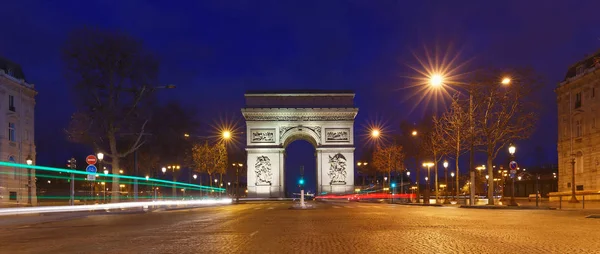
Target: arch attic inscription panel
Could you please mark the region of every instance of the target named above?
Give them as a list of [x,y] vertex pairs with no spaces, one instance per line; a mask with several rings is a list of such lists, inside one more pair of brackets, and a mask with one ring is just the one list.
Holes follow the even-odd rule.
[[301,139],[310,142],[316,149],[315,159],[317,174],[317,193],[351,193],[354,189],[354,120],[359,110],[354,105],[355,94],[351,91],[303,91],[254,91],[245,93],[246,107],[241,110],[246,121],[247,159],[248,170],[247,175],[248,197],[255,197],[271,198],[284,197],[285,155],[285,148],[294,141]]

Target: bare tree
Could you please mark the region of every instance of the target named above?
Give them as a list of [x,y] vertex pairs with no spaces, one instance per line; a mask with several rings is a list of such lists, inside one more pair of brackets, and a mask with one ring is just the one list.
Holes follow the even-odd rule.
[[388,180],[391,181],[391,171],[399,169],[404,170],[404,154],[402,150],[402,146],[395,144],[391,144],[393,145],[379,146],[376,147],[373,153],[373,165],[375,169],[381,172],[388,174]]
[[[450,108],[443,114],[441,118],[437,119],[434,124],[438,127],[434,128],[439,131],[440,140],[448,150],[448,153],[453,155],[455,162],[456,186],[459,186],[459,180],[460,176],[459,171],[459,160],[460,156],[466,149],[465,145],[467,142],[469,133],[468,130],[469,117],[466,106],[460,101],[458,96],[453,96]],[[460,192],[460,188],[456,188],[456,195],[459,196]]]
[[518,140],[528,138],[533,131],[537,117],[535,113],[536,104],[531,92],[540,84],[537,79],[531,71],[522,70],[511,73],[512,82],[505,84],[500,83],[498,72],[489,72],[482,75],[474,95],[474,101],[478,105],[474,113],[475,121],[475,127],[479,130],[478,135],[480,139],[481,149],[487,154],[487,161],[486,165],[489,177],[488,182],[488,204],[494,205],[493,192],[494,181],[493,172],[493,161],[496,157],[501,149],[506,148],[509,143]]
[[[442,127],[439,123],[440,121],[437,116],[432,116],[432,129],[424,139],[424,148],[427,153],[432,157],[434,166],[435,180],[435,189],[436,201],[439,197],[438,170],[438,163],[448,152],[448,146],[443,140],[444,137]],[[427,177],[430,178],[429,174]]]
[[[77,111],[73,114],[67,134],[71,140],[92,145],[98,151],[102,151],[110,161],[114,175],[112,187],[112,202],[119,202],[119,179],[120,159],[134,152],[143,145],[149,116],[147,104],[151,89],[156,84],[158,71],[158,64],[154,57],[146,51],[141,42],[123,34],[108,31],[89,29],[82,29],[71,33],[63,49],[63,58],[68,72],[68,76],[76,93],[77,105]],[[123,140],[124,136],[131,136]]]

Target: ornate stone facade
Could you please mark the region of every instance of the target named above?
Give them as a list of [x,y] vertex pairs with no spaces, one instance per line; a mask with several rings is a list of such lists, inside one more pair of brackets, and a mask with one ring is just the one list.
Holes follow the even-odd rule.
[[[284,174],[285,148],[291,143],[298,139],[306,140],[316,147],[317,193],[348,193],[354,191],[354,140],[353,135],[354,119],[358,111],[353,104],[354,93],[336,91],[324,93],[313,92],[246,94],[247,104],[242,113],[246,120],[247,130],[247,139],[248,165],[255,165],[255,170],[248,170],[248,195],[252,197],[285,197]],[[268,160],[269,167],[265,166]],[[275,139],[272,143],[271,136]],[[272,130],[274,135],[269,134]]]
[[559,192],[571,192],[573,162],[575,162],[575,186],[578,193],[591,191],[596,192],[600,191],[600,76],[598,72],[600,68],[600,51],[595,54],[571,66],[568,71],[564,81],[560,83],[556,89],[558,109],[558,142],[557,146],[558,156],[558,186]]
[[[25,164],[28,157],[32,159],[35,165],[36,149],[34,140],[34,112],[36,91],[33,84],[26,83],[25,78],[20,66],[0,57],[0,126],[4,126],[0,134],[0,160],[5,161]],[[0,206],[16,206],[37,205],[36,191],[35,170],[19,168],[0,167]]]

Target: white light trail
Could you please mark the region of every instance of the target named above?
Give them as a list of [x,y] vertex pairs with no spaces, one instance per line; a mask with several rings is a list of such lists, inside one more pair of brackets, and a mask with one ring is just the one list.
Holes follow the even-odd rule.
[[47,213],[66,212],[89,211],[116,209],[134,208],[138,207],[142,208],[146,208],[150,206],[193,205],[202,205],[225,204],[231,204],[233,199],[206,199],[204,200],[177,200],[157,201],[135,202],[114,203],[108,204],[85,205],[69,206],[58,206],[36,207],[8,208],[0,209],[0,216],[17,215],[24,214]]

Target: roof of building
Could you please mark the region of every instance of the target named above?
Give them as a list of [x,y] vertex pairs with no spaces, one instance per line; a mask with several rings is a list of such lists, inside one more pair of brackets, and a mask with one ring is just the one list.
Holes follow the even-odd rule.
[[577,67],[582,66],[586,69],[588,69],[598,65],[600,65],[600,50],[599,50],[594,53],[581,60],[576,63],[571,65],[568,70],[563,81],[565,81],[569,79],[570,78],[577,76]]
[[246,94],[308,94],[306,95],[315,94],[350,94],[354,95],[354,91],[350,90],[332,90],[310,89],[290,89],[288,90],[251,90],[246,92]]
[[25,80],[25,75],[20,65],[0,56],[0,70],[4,70],[4,72],[13,77],[17,79],[21,79]]

